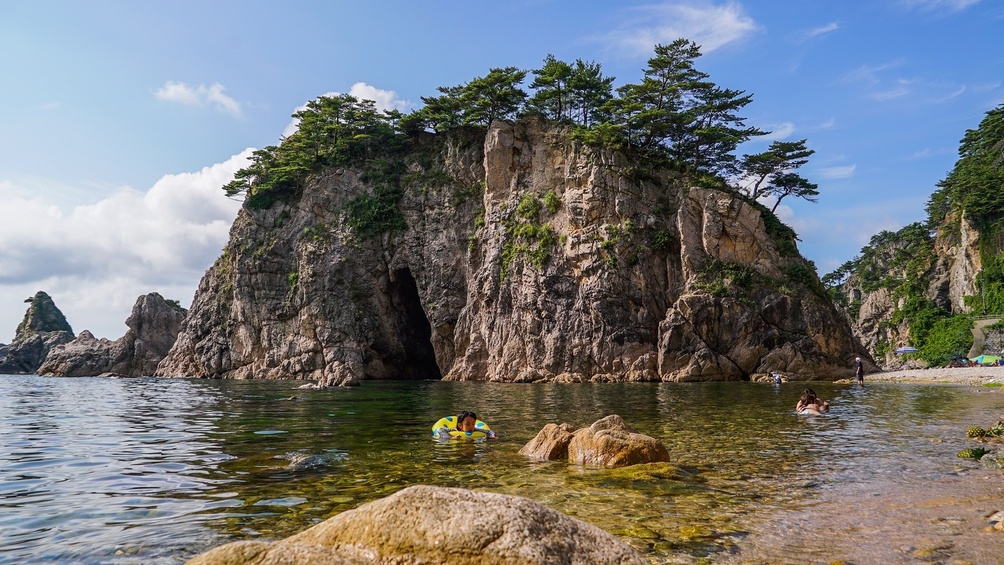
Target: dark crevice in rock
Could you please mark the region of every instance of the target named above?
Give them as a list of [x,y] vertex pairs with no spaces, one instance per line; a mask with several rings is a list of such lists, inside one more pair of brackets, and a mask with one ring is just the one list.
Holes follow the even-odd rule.
[[405,356],[399,368],[397,378],[408,379],[440,379],[442,374],[437,362],[431,340],[432,328],[421,302],[416,282],[408,267],[395,272],[388,289],[388,294],[399,316],[399,333]]

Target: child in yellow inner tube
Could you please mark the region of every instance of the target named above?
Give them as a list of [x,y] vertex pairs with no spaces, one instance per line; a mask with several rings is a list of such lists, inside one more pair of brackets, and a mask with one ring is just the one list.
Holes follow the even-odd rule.
[[468,434],[477,431],[485,433],[487,438],[496,438],[497,436],[495,432],[491,430],[476,429],[476,423],[478,418],[475,412],[464,410],[459,413],[457,417],[457,423],[456,428],[443,427],[437,429],[437,435],[441,438],[451,438],[450,431],[457,431],[464,432]]

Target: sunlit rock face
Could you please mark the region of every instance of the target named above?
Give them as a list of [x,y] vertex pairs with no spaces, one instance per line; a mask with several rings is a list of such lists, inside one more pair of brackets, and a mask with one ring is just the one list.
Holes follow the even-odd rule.
[[428,563],[482,565],[499,564],[642,565],[650,561],[612,534],[522,497],[422,485],[407,488],[390,496],[342,513],[296,535],[277,542],[236,542],[216,548],[189,561],[189,565],[246,565],[268,563],[367,564],[424,564]]
[[24,301],[30,305],[16,331],[15,337],[5,352],[0,348],[0,374],[34,374],[46,357],[52,349],[73,339],[72,330],[65,317],[56,306],[50,296],[40,290],[31,298]]
[[531,120],[417,139],[397,205],[406,227],[364,238],[346,222],[346,205],[361,195],[373,195],[379,188],[362,169],[328,169],[313,177],[300,194],[259,211],[245,206],[232,228],[230,243],[203,279],[175,346],[157,369],[161,376],[313,379],[324,385],[353,384],[367,379],[432,378],[525,382],[748,380],[754,373],[783,372],[789,380],[850,377],[853,358],[864,353],[788,235],[769,228],[764,209],[721,191],[693,187],[676,171],[655,168],[621,153],[587,147],[569,138],[568,131]]
[[72,341],[54,348],[47,356],[38,370],[38,374],[45,376],[77,377],[110,374],[125,376],[149,376],[154,374],[159,363],[166,355],[175,342],[186,311],[175,303],[169,302],[156,292],[138,298],[126,322],[127,331],[119,340],[97,339],[86,329]]

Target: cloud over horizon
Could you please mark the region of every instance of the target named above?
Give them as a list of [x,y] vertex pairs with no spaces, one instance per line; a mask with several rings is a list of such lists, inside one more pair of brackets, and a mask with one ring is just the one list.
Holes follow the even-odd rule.
[[[153,291],[188,304],[203,273],[219,255],[229,236],[229,229],[241,204],[226,197],[221,189],[248,160],[252,150],[247,149],[224,162],[190,173],[165,175],[146,191],[125,187],[98,201],[63,210],[57,203],[42,197],[24,197],[25,191],[10,182],[0,182],[0,198],[6,203],[0,210],[0,280],[0,320],[20,319],[24,311],[23,299],[42,289],[49,293],[77,331],[87,328],[100,337],[118,338],[125,330],[116,333],[109,328],[121,326],[137,297]],[[6,342],[8,331],[12,338],[15,328],[0,327],[0,342]]]

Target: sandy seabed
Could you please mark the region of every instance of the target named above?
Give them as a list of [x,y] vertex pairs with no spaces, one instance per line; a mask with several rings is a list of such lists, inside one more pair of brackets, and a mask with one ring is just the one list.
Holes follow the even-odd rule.
[[[951,472],[929,484],[906,486],[892,477],[878,477],[873,481],[828,493],[808,503],[801,510],[787,511],[765,519],[752,529],[736,553],[717,557],[714,563],[729,565],[837,564],[850,565],[881,564],[918,564],[975,565],[1004,563],[1004,531],[990,527],[990,517],[1004,514],[1004,471],[959,461]],[[889,370],[865,375],[865,385],[871,382],[989,387],[994,383],[1004,383],[1004,366]],[[1004,388],[985,388],[987,394],[1000,395],[1000,405],[1004,415]]]

